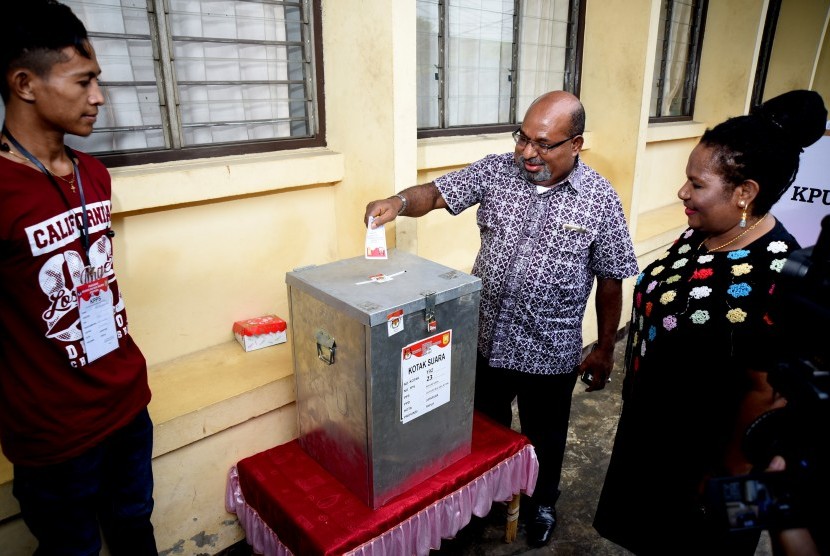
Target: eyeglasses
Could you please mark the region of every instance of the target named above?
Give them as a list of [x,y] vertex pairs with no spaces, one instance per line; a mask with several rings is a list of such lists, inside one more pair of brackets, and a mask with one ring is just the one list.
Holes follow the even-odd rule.
[[579,135],[575,135],[553,144],[547,144],[532,140],[522,133],[520,129],[513,132],[512,136],[516,144],[520,148],[524,148],[527,144],[531,144],[539,154],[545,154],[570,141],[580,136]]

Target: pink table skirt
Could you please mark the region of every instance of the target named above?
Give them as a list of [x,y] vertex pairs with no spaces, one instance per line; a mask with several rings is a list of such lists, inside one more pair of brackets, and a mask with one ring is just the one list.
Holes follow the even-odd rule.
[[439,547],[442,538],[451,538],[470,521],[472,514],[481,517],[487,515],[494,501],[509,501],[516,493],[532,494],[538,474],[538,463],[534,450],[525,437],[476,413],[473,419],[472,453],[373,511],[304,453],[296,440],[243,459],[230,469],[226,489],[226,508],[237,515],[248,542],[257,553],[273,556],[291,555],[320,556],[345,554],[362,556],[425,555]]

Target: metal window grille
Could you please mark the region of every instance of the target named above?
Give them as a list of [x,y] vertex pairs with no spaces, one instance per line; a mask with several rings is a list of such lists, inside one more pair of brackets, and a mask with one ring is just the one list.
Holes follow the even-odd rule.
[[649,116],[651,122],[661,121],[688,120],[692,118],[706,14],[707,0],[663,0],[661,4],[661,13],[651,99]]
[[314,21],[320,0],[65,0],[86,26],[102,70],[101,80],[106,101],[93,134],[87,138],[67,137],[67,144],[95,154],[110,164],[143,162],[264,151],[323,143],[317,100],[323,81],[317,78],[320,42],[316,42]]
[[584,1],[575,0],[417,0],[418,137],[501,131],[516,128],[532,99],[549,90],[565,89],[578,95]]

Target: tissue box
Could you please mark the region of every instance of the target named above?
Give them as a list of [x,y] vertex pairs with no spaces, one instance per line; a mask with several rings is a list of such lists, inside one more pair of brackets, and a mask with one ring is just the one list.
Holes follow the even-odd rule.
[[286,342],[286,332],[287,326],[285,321],[275,315],[266,315],[264,316],[235,322],[233,326],[233,332],[236,339],[246,352]]

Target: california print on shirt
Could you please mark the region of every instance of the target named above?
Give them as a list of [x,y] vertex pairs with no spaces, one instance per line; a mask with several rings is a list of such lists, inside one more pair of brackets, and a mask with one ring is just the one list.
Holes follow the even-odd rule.
[[[39,271],[39,285],[44,294],[44,308],[42,315],[47,330],[46,337],[62,343],[72,366],[82,366],[86,364],[86,360],[76,292],[76,288],[84,282],[85,257],[76,250],[63,248],[78,239],[83,226],[81,207],[64,212],[44,221],[26,228],[26,233],[33,255],[40,256],[53,252],[57,252],[47,259]],[[128,333],[123,300],[117,287],[113,267],[111,239],[103,234],[89,247],[89,266],[101,270],[101,275],[107,277],[109,286],[102,294],[113,306],[117,334],[120,339]],[[103,201],[87,205],[90,236],[109,227],[110,221],[110,201]]]

